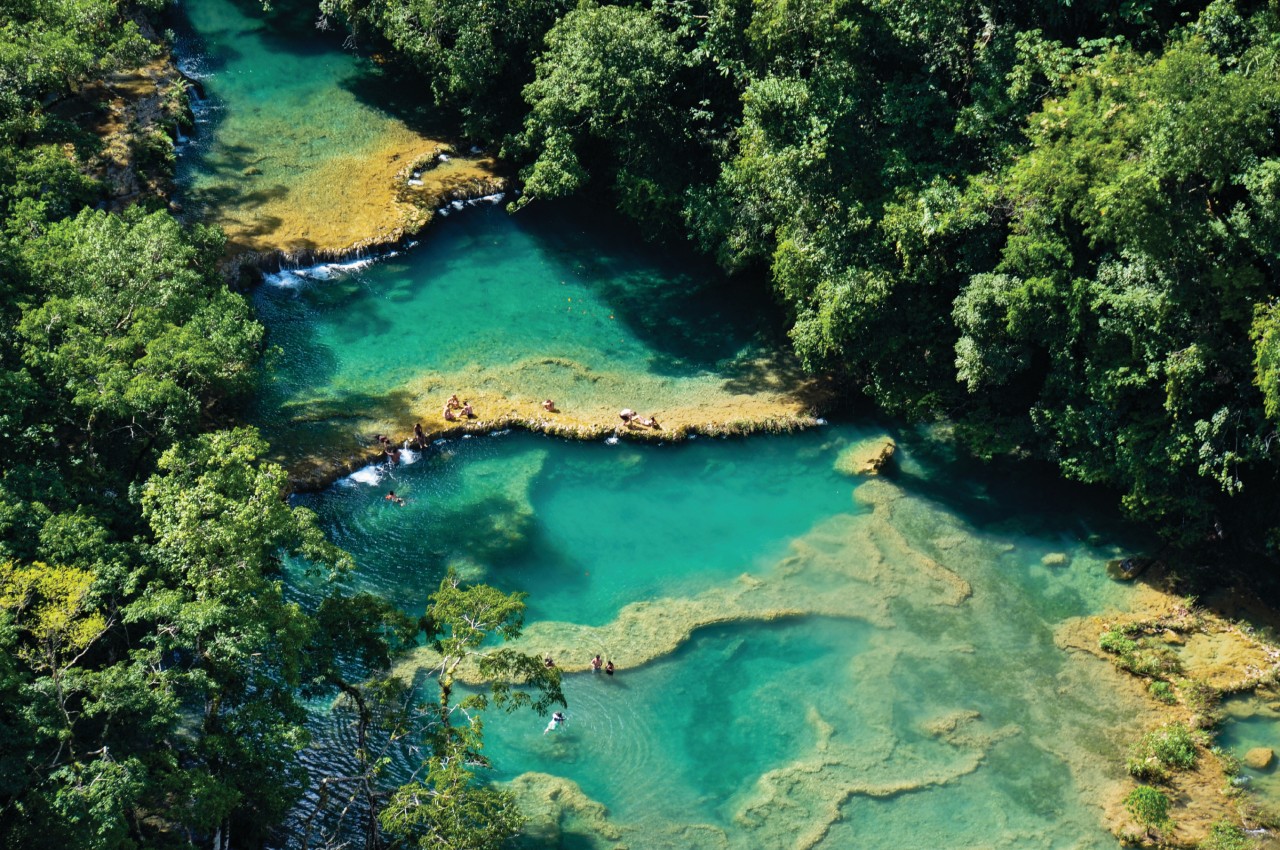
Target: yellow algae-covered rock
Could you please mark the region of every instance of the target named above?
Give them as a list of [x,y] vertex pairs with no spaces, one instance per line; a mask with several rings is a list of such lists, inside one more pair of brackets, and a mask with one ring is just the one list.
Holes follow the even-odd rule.
[[521,837],[516,840],[515,846],[529,849],[567,846],[588,847],[594,850],[728,850],[730,843],[724,830],[709,824],[674,823],[664,820],[639,823],[618,823],[613,820],[604,806],[588,797],[577,784],[570,780],[548,774],[530,772],[513,779],[506,787],[515,794],[520,809],[528,819]]
[[1242,762],[1251,769],[1262,770],[1269,768],[1272,764],[1274,760],[1274,752],[1271,748],[1261,747],[1257,747],[1249,750],[1245,755]]
[[[778,379],[739,387],[718,374],[707,373],[675,378],[655,373],[599,368],[562,357],[530,357],[511,362],[467,365],[451,372],[425,370],[379,401],[352,407],[340,395],[293,399],[280,408],[287,418],[270,429],[271,442],[280,449],[275,459],[287,468],[296,487],[318,488],[380,456],[375,434],[388,434],[396,444],[412,437],[413,423],[420,423],[428,440],[514,427],[572,439],[601,439],[614,436],[629,440],[658,442],[684,439],[694,434],[733,435],[761,432],[789,432],[817,425],[812,409],[822,403],[821,386],[813,380],[789,378],[788,360],[780,355],[759,367],[777,369]],[[476,417],[451,421],[444,419],[445,401],[455,393],[471,402]],[[641,413],[637,420],[657,419],[657,425],[625,424],[618,413],[627,406]],[[555,401],[554,412],[543,408],[546,399]]]
[[835,470],[849,476],[873,475],[878,474],[892,458],[896,450],[896,443],[890,436],[878,436],[859,441],[843,449],[838,455],[835,462]]
[[622,842],[622,831],[609,819],[605,806],[587,796],[578,785],[571,780],[543,773],[529,772],[517,777],[505,786],[516,795],[520,810],[528,819],[518,846],[539,847],[561,846],[570,834],[576,840],[585,840],[594,848],[623,850],[629,846]]
[[1233,628],[1211,633],[1195,633],[1187,636],[1185,645],[1177,649],[1186,674],[1216,689],[1229,692],[1248,687],[1251,679],[1256,679],[1262,671],[1274,667],[1276,663],[1266,646]]

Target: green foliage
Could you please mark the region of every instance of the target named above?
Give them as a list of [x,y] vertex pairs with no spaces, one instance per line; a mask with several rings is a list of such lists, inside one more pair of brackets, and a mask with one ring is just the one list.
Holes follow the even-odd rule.
[[380,815],[381,828],[401,846],[424,848],[446,847],[461,850],[497,850],[518,833],[524,823],[524,817],[518,810],[512,792],[491,787],[477,786],[474,775],[466,768],[461,749],[451,757],[433,759],[423,781],[402,786],[394,792]]
[[1131,749],[1127,765],[1128,772],[1136,778],[1151,781],[1162,781],[1167,779],[1170,770],[1194,768],[1198,757],[1195,741],[1190,731],[1183,724],[1175,722],[1163,726],[1144,735]]
[[1185,704],[1194,712],[1192,721],[1195,728],[1208,729],[1218,725],[1222,717],[1221,701],[1223,696],[1217,689],[1205,683],[1189,679],[1184,679],[1177,682],[1179,691]]
[[1270,419],[1280,423],[1280,303],[1273,302],[1266,305],[1258,304],[1250,333],[1255,345],[1254,364],[1254,382],[1262,393],[1264,410]]
[[1168,816],[1170,801],[1164,793],[1150,786],[1143,785],[1133,789],[1124,798],[1125,807],[1140,825],[1149,830],[1170,830],[1173,825]]
[[1114,655],[1116,665],[1137,675],[1150,677],[1161,678],[1180,672],[1181,662],[1177,655],[1165,645],[1154,643],[1145,637],[1133,638],[1127,625],[1103,632],[1099,639],[1099,644],[1102,649]]
[[136,208],[123,215],[86,211],[50,225],[44,234],[23,244],[23,272],[40,286],[15,324],[12,369],[46,393],[46,409],[25,415],[23,425],[38,415],[85,461],[115,464],[131,463],[154,450],[158,440],[166,442],[199,426],[205,416],[246,393],[256,382],[256,365],[263,332],[243,298],[228,291],[214,269],[223,244],[220,235],[200,228],[184,229],[166,212],[147,214]]
[[[424,775],[395,789],[377,816],[380,828],[402,846],[429,848],[442,846],[483,850],[496,850],[519,831],[524,822],[511,792],[482,784],[475,771],[489,764],[481,753],[482,710],[492,705],[511,711],[528,706],[543,715],[553,704],[565,705],[558,669],[546,667],[541,658],[492,645],[494,638],[504,642],[519,636],[523,626],[524,594],[507,594],[485,585],[464,586],[451,570],[430,599],[424,621],[429,642],[441,656],[435,678],[440,692],[433,708],[424,707],[433,721],[421,729],[431,753],[424,766]],[[474,692],[455,703],[453,699],[455,676],[464,664],[488,686],[488,692]]]
[[113,0],[7,0],[0,8],[0,79],[6,82],[0,86],[0,142],[9,142],[23,129],[32,109],[44,99],[62,96],[87,77],[110,71],[120,64],[136,60],[150,52],[150,46],[139,34],[137,26],[126,19],[121,4]]
[[1234,777],[1239,775],[1242,765],[1241,759],[1233,753],[1218,746],[1213,746],[1211,751],[1218,761],[1224,773],[1229,777]]
[[1164,681],[1157,680],[1151,682],[1148,687],[1148,691],[1152,697],[1161,702],[1167,704],[1175,704],[1177,701],[1177,696],[1172,685]]
[[546,35],[546,51],[535,61],[536,77],[523,91],[529,107],[523,130],[509,150],[533,152],[533,162],[522,171],[524,189],[517,208],[537,198],[565,197],[581,188],[587,176],[583,158],[592,159],[592,148],[599,147],[606,155],[591,164],[611,178],[622,204],[652,221],[678,210],[682,198],[676,156],[689,157],[694,142],[679,108],[678,80],[690,61],[675,34],[665,29],[657,15],[641,7],[601,6],[585,3],[562,17]]
[[572,4],[561,0],[423,0],[322,0],[320,5],[323,15],[347,20],[359,34],[370,30],[384,38],[414,67],[421,71],[437,104],[456,112],[465,135],[488,139],[497,138],[504,127],[520,123],[520,90],[532,77],[533,59],[547,31]]
[[1099,639],[1100,648],[1108,652],[1119,655],[1126,655],[1135,652],[1138,648],[1138,644],[1118,629],[1111,629],[1101,635]]
[[[1115,490],[1132,516],[1157,523],[1171,543],[1199,550],[1230,539],[1255,548],[1280,534],[1271,506],[1279,496],[1275,309],[1280,233],[1280,149],[1272,131],[1280,114],[1280,28],[1273,10],[1232,2],[975,3],[681,0],[636,4],[332,0],[329,9],[382,34],[427,74],[438,101],[461,111],[468,127],[479,128],[521,166],[525,192],[515,206],[604,187],[655,236],[688,236],[732,271],[767,273],[786,313],[791,343],[806,368],[828,370],[890,412],[921,418],[948,416],[978,455],[1014,452],[1055,462],[1066,476]],[[524,107],[498,93],[521,88]]]
[[1211,826],[1209,836],[1197,845],[1198,850],[1246,850],[1256,845],[1240,826],[1224,821],[1218,821]]

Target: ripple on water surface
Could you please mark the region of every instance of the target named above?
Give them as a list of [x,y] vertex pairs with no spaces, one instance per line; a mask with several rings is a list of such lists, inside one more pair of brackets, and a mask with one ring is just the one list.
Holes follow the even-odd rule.
[[[1122,605],[1129,590],[1106,580],[1094,520],[1063,511],[1048,487],[948,476],[920,460],[909,434],[896,472],[886,480],[854,479],[834,471],[840,452],[867,432],[835,427],[784,439],[720,440],[657,448],[568,443],[526,435],[444,442],[392,480],[408,502],[399,508],[381,498],[392,482],[350,483],[298,500],[313,507],[360,563],[360,579],[416,611],[448,562],[463,562],[475,577],[531,593],[532,615],[524,648],[537,653],[555,646],[570,704],[566,726],[544,736],[544,720],[525,713],[487,718],[485,748],[534,816],[530,837],[538,846],[727,847],[1116,847],[1102,825],[1098,802],[1117,779],[1124,742],[1114,737],[1142,709],[1111,693],[1116,671],[1092,657],[1068,655],[1054,644],[1054,631],[1067,619]],[[586,661],[599,648],[621,662],[616,677],[585,672]],[[647,636],[670,633],[676,643],[653,652]],[[679,618],[692,617],[682,638]]]

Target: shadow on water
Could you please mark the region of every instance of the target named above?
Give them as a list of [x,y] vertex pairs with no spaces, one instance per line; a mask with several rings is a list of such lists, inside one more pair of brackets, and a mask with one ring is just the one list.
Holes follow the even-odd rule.
[[958,514],[979,531],[1000,532],[1014,526],[1033,529],[1042,536],[1125,541],[1136,547],[1152,547],[1156,542],[1118,515],[1118,494],[1100,487],[1064,480],[1055,466],[1026,459],[1003,458],[988,462],[968,456],[951,441],[938,438],[923,430],[900,424],[886,426],[902,448],[919,462],[906,469],[894,463],[886,475],[922,498],[930,499],[944,510]]
[[289,54],[306,57],[335,53],[344,53],[354,58],[350,74],[338,82],[338,86],[366,105],[404,122],[410,128],[428,137],[446,132],[426,95],[427,89],[420,75],[410,69],[375,63],[368,50],[369,45],[355,39],[341,20],[323,19],[314,0],[273,0],[266,10],[258,0],[232,0],[237,9],[247,18],[261,21],[263,38],[272,54]]
[[[764,280],[747,276],[729,279],[710,261],[683,245],[660,245],[647,241],[639,226],[598,201],[588,200],[540,204],[537,216],[513,215],[514,224],[536,241],[571,274],[582,279],[600,295],[627,329],[655,353],[649,364],[654,373],[677,377],[703,372],[734,358],[748,341],[772,349],[785,342]],[[598,251],[583,251],[584,242],[598,246]]]
[[391,65],[381,65],[369,61],[359,63],[355,73],[341,83],[342,88],[366,105],[399,119],[410,129],[428,138],[448,138],[454,135],[454,129],[448,126],[428,98],[428,89],[424,79],[411,70]]

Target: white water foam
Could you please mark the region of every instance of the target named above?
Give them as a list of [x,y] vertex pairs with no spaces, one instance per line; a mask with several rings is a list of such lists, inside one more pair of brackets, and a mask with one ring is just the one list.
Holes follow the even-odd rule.
[[[268,285],[280,288],[295,289],[309,282],[330,280],[336,277],[354,272],[372,265],[378,259],[370,256],[347,261],[322,263],[307,267],[290,269],[282,269],[278,272],[264,275],[263,281]],[[383,256],[393,256],[393,252]]]
[[607,437],[604,441],[606,445],[617,445],[619,442],[619,437],[615,436]]
[[456,211],[461,211],[468,207],[474,207],[482,204],[497,205],[505,199],[505,193],[500,192],[475,198],[454,200],[447,205],[438,209],[437,213],[444,218]]
[[373,464],[356,471],[347,476],[343,481],[352,484],[362,484],[370,486],[376,486],[381,482],[386,473],[386,467],[382,464]]
[[181,58],[175,63],[177,67],[182,74],[188,78],[196,80],[202,80],[211,77],[212,73],[206,70],[204,57],[200,56],[193,56]]

